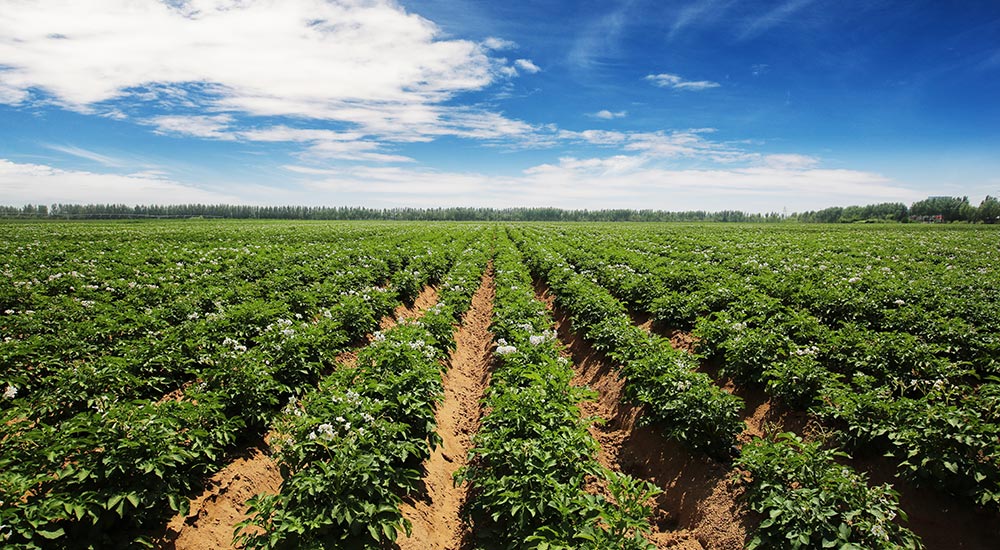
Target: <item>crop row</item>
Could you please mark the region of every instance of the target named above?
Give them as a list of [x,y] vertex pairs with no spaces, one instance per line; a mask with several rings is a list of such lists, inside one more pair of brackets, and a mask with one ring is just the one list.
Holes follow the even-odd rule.
[[[646,483],[603,468],[596,460],[597,444],[587,430],[590,420],[580,417],[579,401],[596,397],[591,390],[571,385],[573,371],[569,361],[561,355],[552,320],[543,304],[534,298],[531,280],[519,254],[506,237],[499,240],[495,262],[496,299],[491,330],[496,338],[496,367],[484,402],[489,411],[473,441],[469,465],[457,473],[456,480],[470,482],[471,510],[482,530],[479,536],[494,536],[504,548],[560,549],[581,548],[651,548],[643,535],[649,531],[647,500],[659,490]],[[594,485],[607,487],[611,499],[587,490]]]
[[[865,476],[837,462],[838,454],[820,449],[820,444],[804,443],[798,438],[789,436],[768,440],[757,439],[740,449],[737,466],[748,475],[749,506],[764,516],[748,548],[920,548],[919,538],[898,524],[907,516],[899,509],[898,496],[887,486],[869,486]],[[640,341],[644,332],[632,325],[619,302],[605,289],[559,260],[560,256],[535,244],[537,256],[555,257],[556,277],[550,269],[549,281],[562,277],[576,283],[553,284],[559,298],[561,286],[569,289],[568,297],[563,299],[564,306],[582,326],[588,327],[587,311],[604,311],[593,319],[608,319],[613,311],[617,311],[620,328],[615,333],[632,333],[634,341]],[[673,389],[661,382],[656,386],[626,363],[622,370],[625,376],[628,397],[654,411],[665,402]],[[677,420],[662,416],[653,419],[664,426],[668,435],[686,441],[665,422]],[[603,343],[611,357],[625,362],[629,356],[615,356],[618,348],[610,339]],[[668,353],[680,354],[690,359],[683,363],[689,370],[698,367],[693,355],[671,349]],[[600,330],[590,329],[586,334],[598,345],[602,344]],[[669,347],[667,341],[650,335],[647,341]],[[702,444],[691,445],[719,453],[721,445],[710,446]],[[713,384],[706,375],[697,374],[702,384]],[[573,288],[586,288],[576,298],[572,293]],[[633,395],[646,397],[646,401],[637,400]],[[687,399],[697,396],[684,392]],[[694,402],[696,408],[705,406]]]
[[[790,256],[790,250],[748,251],[744,245],[707,240],[689,244],[683,255],[677,242],[668,243],[653,236],[573,234],[554,239],[554,248],[567,255],[580,271],[607,286],[619,297],[671,324],[694,325],[700,353],[722,366],[722,373],[745,385],[759,385],[790,408],[808,409],[835,430],[841,443],[861,452],[880,452],[896,459],[900,475],[964,496],[981,505],[1000,506],[1000,423],[996,422],[1000,391],[996,376],[1000,326],[995,305],[996,288],[978,280],[995,276],[995,269],[981,260],[987,249],[969,257],[957,257],[953,251],[970,245],[945,239],[952,252],[943,261],[923,257],[927,250],[907,247],[907,234],[879,235],[896,240],[892,256],[884,257],[871,252],[857,259],[855,247],[836,256],[801,237],[787,246],[799,246],[813,255]],[[920,241],[924,247],[939,248],[942,244]],[[925,286],[937,277],[940,289]],[[848,246],[835,240],[829,246]]]
[[277,457],[284,478],[278,495],[258,495],[249,501],[250,517],[238,527],[237,542],[245,548],[283,549],[340,547],[379,548],[396,540],[400,529],[409,534],[410,527],[398,508],[402,497],[414,490],[421,477],[419,466],[438,442],[434,414],[435,405],[442,397],[441,376],[447,354],[454,347],[453,326],[468,306],[487,264],[482,238],[465,250],[441,284],[440,301],[416,321],[403,321],[388,331],[376,333],[374,341],[359,353],[355,366],[342,365],[322,381],[318,388],[299,398],[290,399],[276,427],[279,450]]
[[621,364],[621,373],[626,380],[625,392],[628,399],[646,407],[644,421],[656,422],[666,435],[718,457],[728,457],[743,424],[739,417],[743,400],[719,389],[706,374],[696,372],[697,362],[689,354],[674,349],[666,339],[648,333],[632,324],[624,306],[603,287],[575,271],[565,259],[537,239],[525,239],[518,231],[512,231],[531,269],[546,282],[555,294],[557,303],[572,315],[573,325],[593,345]]
[[[340,349],[377,326],[377,320],[391,311],[398,298],[413,295],[407,287],[424,284],[440,274],[460,250],[461,242],[441,237],[435,244],[420,242],[421,253],[388,277],[402,284],[359,292],[349,288],[321,299],[331,306],[289,317],[273,317],[274,307],[257,312],[258,329],[244,327],[245,332],[225,332],[234,320],[251,311],[242,307],[234,317],[221,313],[206,333],[215,338],[211,344],[200,344],[198,362],[184,370],[191,381],[176,399],[139,399],[100,376],[89,377],[78,368],[66,368],[67,373],[57,373],[73,383],[66,393],[38,391],[11,400],[4,412],[0,477],[4,504],[0,506],[0,521],[4,526],[6,543],[12,547],[65,547],[136,534],[138,527],[155,523],[169,510],[184,512],[188,495],[204,476],[218,467],[239,439],[259,434],[284,399],[312,387]],[[45,414],[39,402],[65,399],[66,410]],[[115,363],[127,370],[131,366],[126,356]]]

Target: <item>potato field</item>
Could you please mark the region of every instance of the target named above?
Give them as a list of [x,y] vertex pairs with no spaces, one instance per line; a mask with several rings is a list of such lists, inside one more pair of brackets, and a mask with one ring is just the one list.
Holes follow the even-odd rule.
[[973,225],[617,224],[334,222],[172,220],[132,222],[0,222],[0,544],[3,548],[494,549],[1000,549],[1000,230]]

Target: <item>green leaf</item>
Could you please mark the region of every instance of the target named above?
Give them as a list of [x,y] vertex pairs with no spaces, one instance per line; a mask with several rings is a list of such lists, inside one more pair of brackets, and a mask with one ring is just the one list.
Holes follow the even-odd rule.
[[59,528],[55,530],[37,530],[36,533],[46,539],[51,540],[56,539],[65,535],[63,528]]

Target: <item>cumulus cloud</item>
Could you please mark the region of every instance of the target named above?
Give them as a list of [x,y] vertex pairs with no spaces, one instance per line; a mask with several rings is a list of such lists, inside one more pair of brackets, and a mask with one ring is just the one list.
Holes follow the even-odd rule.
[[41,0],[8,5],[0,22],[0,102],[18,105],[37,95],[70,109],[93,114],[112,102],[145,102],[171,112],[150,121],[161,131],[215,139],[232,139],[224,130],[234,121],[223,116],[282,116],[345,123],[381,140],[414,140],[435,130],[450,130],[448,101],[457,95],[489,86],[506,70],[533,72],[539,68],[525,58],[510,64],[490,56],[490,50],[515,47],[513,43],[493,37],[481,43],[444,37],[435,23],[408,11],[392,0],[194,0],[162,1],[106,0],[79,2],[68,0]]
[[719,83],[705,80],[699,81],[693,81],[687,80],[678,75],[665,73],[659,74],[650,74],[645,77],[646,80],[659,87],[681,90],[699,91],[714,88],[720,87]]
[[84,171],[64,170],[45,165],[16,163],[6,159],[0,159],[0,204],[97,203],[133,204],[222,203],[242,203],[240,196],[212,191],[170,180],[159,172],[152,172],[123,175]]

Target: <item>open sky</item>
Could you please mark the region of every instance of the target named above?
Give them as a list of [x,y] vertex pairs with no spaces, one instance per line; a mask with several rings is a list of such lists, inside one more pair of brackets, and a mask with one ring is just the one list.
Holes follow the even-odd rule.
[[530,2],[479,0],[0,0],[0,204],[96,203],[221,203],[390,206],[554,206],[568,208],[738,209],[753,212],[792,211],[888,201],[910,203],[930,195],[968,195],[975,205],[987,194],[1000,195],[1000,3],[996,0],[697,0],[539,0]]

